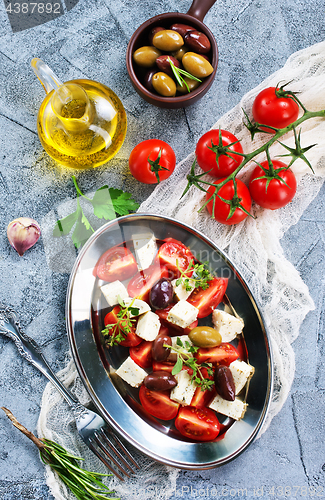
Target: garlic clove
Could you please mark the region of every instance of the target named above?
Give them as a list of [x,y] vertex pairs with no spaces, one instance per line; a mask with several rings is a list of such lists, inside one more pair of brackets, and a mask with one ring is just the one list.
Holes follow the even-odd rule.
[[10,222],[7,228],[7,236],[10,244],[17,252],[21,256],[38,241],[41,233],[39,224],[33,219],[25,217],[20,217]]

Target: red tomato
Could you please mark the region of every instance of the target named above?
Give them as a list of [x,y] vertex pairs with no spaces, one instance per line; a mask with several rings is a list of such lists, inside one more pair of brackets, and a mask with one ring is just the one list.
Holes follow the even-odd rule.
[[167,278],[169,275],[169,270],[165,267],[161,267],[158,263],[153,264],[146,269],[138,272],[130,281],[127,288],[130,297],[135,297],[148,302],[149,298],[149,294],[150,290],[155,282],[164,277]]
[[[299,105],[290,97],[277,97],[276,92],[280,88],[270,87],[261,91],[255,98],[252,109],[254,120],[260,124],[267,125],[280,129],[288,126],[297,119],[299,112]],[[269,132],[274,132],[272,129],[265,127],[260,127]]]
[[170,420],[176,417],[179,408],[179,404],[171,400],[169,396],[169,391],[153,391],[148,389],[142,384],[140,388],[139,395],[140,401],[145,410],[151,415],[157,418],[164,420]]
[[[262,168],[258,166],[253,170],[249,183],[249,190],[254,201],[261,207],[274,210],[282,207],[288,204],[293,198],[296,192],[297,184],[295,176],[291,169],[284,163],[278,160],[272,160],[273,167],[276,171],[276,173],[284,182],[277,178],[270,177],[264,172]],[[265,169],[269,170],[268,160],[261,163],[261,164]]]
[[131,152],[129,159],[129,165],[130,171],[134,178],[143,183],[150,184],[155,184],[168,178],[174,170],[176,165],[176,157],[172,148],[164,141],[156,139],[151,139],[140,142]]
[[186,300],[194,306],[199,309],[198,318],[206,317],[211,314],[213,310],[217,307],[222,300],[228,284],[228,279],[224,278],[217,278],[217,277],[209,282],[209,287],[205,291],[201,288],[195,288],[190,297]]
[[128,279],[136,273],[138,268],[137,264],[133,255],[126,247],[120,246],[115,246],[105,252],[98,261],[95,267],[95,271],[99,279],[110,282],[118,280],[122,281]]
[[[210,214],[213,212],[214,218],[219,222],[228,225],[237,224],[246,218],[247,214],[239,207],[236,208],[232,216],[228,218],[230,211],[230,205],[219,198],[219,196],[227,200],[231,200],[235,194],[233,181],[229,180],[225,185],[220,188],[218,195],[207,204],[207,208]],[[236,178],[237,194],[241,204],[248,213],[251,208],[251,196],[249,191],[245,184]],[[214,193],[216,189],[212,186],[209,186],[206,196],[206,201],[208,201]],[[213,183],[218,184],[225,179],[219,179]]]
[[197,326],[198,322],[198,320],[196,320],[187,327],[185,328],[175,325],[167,321],[167,317],[170,310],[175,304],[171,304],[171,305],[164,309],[154,311],[158,315],[163,326],[167,326],[169,331],[169,336],[174,336],[182,334],[186,334],[190,333],[191,330]]
[[[156,261],[158,261],[165,266],[174,273],[174,277],[179,277],[180,275],[179,270],[186,271],[191,261],[194,263],[194,257],[188,247],[181,243],[175,240],[171,240],[161,245],[159,249],[156,257]],[[192,270],[187,273],[188,277],[192,275],[193,271]]]
[[183,436],[196,441],[212,441],[217,437],[220,431],[220,424],[214,411],[208,408],[197,408],[190,406],[185,406],[180,408],[175,422],[175,426]]
[[129,352],[130,356],[133,360],[136,363],[141,367],[145,369],[151,367],[152,365],[152,360],[151,351],[153,342],[151,341],[147,341],[143,340],[140,344],[136,346],[130,347]]
[[[216,395],[217,393],[214,386],[209,390],[207,389],[202,391],[200,386],[199,385],[196,389],[191,401],[190,405],[195,407],[198,408],[208,407],[209,404]],[[202,368],[201,371],[204,377],[209,379],[211,380],[215,379],[213,374],[209,376],[206,368]]]
[[171,373],[175,365],[175,363],[166,362],[161,362],[153,361],[152,363],[152,367],[153,371],[166,371],[170,373]]
[[[235,153],[243,153],[243,150],[241,144],[235,136],[229,132],[224,130],[213,129],[204,134],[199,140],[196,147],[197,164],[206,172],[210,170],[209,175],[216,177],[226,177],[236,170],[242,160],[243,156]],[[225,151],[224,147],[228,147],[234,153]]]
[[240,356],[236,348],[232,344],[224,343],[216,347],[206,348],[199,348],[197,352],[194,355],[200,365],[205,362],[210,363],[217,364],[215,363],[220,363],[224,364],[228,366]]
[[[115,306],[112,311],[105,315],[104,322],[105,326],[109,324],[118,324],[123,332],[124,320],[117,317],[120,310],[120,306]],[[135,346],[139,345],[142,341],[140,337],[136,335],[135,330],[134,324],[131,328],[131,331],[125,334],[125,339],[118,344],[128,347]],[[111,335],[115,334],[118,328],[117,326],[111,330]]]

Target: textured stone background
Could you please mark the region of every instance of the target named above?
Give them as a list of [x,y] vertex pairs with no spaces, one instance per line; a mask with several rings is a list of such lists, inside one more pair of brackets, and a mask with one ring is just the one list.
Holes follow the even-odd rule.
[[[210,91],[199,103],[185,110],[172,111],[155,108],[140,99],[129,83],[124,62],[126,46],[133,31],[146,19],[159,13],[173,11],[188,12],[190,0],[157,0],[136,2],[128,0],[81,0],[73,9],[55,20],[28,30],[13,34],[2,1],[0,7],[0,198],[1,221],[0,242],[0,300],[14,306],[19,312],[25,332],[42,345],[45,354],[55,370],[62,369],[68,347],[64,317],[64,306],[68,275],[51,272],[47,266],[42,240],[21,259],[9,245],[6,236],[6,225],[16,217],[27,215],[40,221],[52,209],[69,196],[75,196],[70,173],[59,168],[43,152],[36,131],[36,114],[45,94],[30,67],[32,57],[42,58],[62,80],[84,77],[100,81],[113,89],[122,99],[128,115],[128,132],[124,145],[112,163],[111,185],[132,191],[139,203],[151,193],[152,188],[135,183],[128,172],[127,161],[130,152],[137,143],[147,138],[159,137],[172,144],[179,161],[191,152],[199,136],[213,125],[218,118],[235,105],[246,92],[282,66],[292,52],[324,40],[324,0],[270,0],[266,2],[255,0],[218,0],[204,20],[217,38],[220,55],[217,77]],[[238,488],[248,488],[248,498],[311,498],[308,487],[319,488],[317,498],[325,498],[324,411],[324,270],[324,193],[324,188],[298,224],[288,231],[282,242],[289,260],[298,268],[311,291],[317,309],[308,315],[294,345],[297,366],[295,381],[289,398],[267,432],[234,461],[219,469],[205,472],[180,472],[177,489],[191,487],[205,490],[215,484],[229,497],[239,498]],[[0,498],[4,500],[52,499],[45,484],[43,467],[39,460],[37,450],[11,426],[5,417],[0,415]],[[19,356],[12,342],[0,335],[0,404],[9,407],[31,431],[36,428],[41,398],[46,380]],[[101,174],[109,167],[77,174],[79,185],[84,191],[99,187]],[[210,498],[203,490],[196,497]],[[189,492],[184,498],[195,497]],[[273,485],[275,496],[271,495]]]

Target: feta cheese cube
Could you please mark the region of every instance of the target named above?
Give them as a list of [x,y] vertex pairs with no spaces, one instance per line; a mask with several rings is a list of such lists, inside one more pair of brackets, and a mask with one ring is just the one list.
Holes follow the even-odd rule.
[[127,298],[128,297],[128,293],[126,287],[118,280],[113,282],[106,284],[101,287],[101,291],[105,298],[108,304],[112,307],[118,304],[118,297],[119,297],[123,300]]
[[121,365],[116,371],[115,374],[122,378],[126,382],[133,387],[139,387],[148,373],[131,359],[130,355]]
[[152,263],[155,255],[157,251],[157,247],[156,240],[152,232],[149,232],[141,234],[133,235],[132,238],[137,262],[140,270],[148,268]]
[[184,343],[188,342],[190,345],[194,345],[193,344],[188,335],[178,335],[180,336],[171,337],[172,342],[172,346],[175,347],[177,346],[177,338],[179,338],[183,344],[183,345],[187,345]]
[[176,305],[171,308],[167,316],[167,321],[183,328],[187,327],[196,320],[199,310],[191,304],[185,300],[180,300]]
[[190,405],[192,399],[195,391],[197,387],[197,384],[191,382],[191,377],[187,371],[188,370],[181,370],[175,377],[177,381],[177,385],[172,389],[170,395],[170,399],[179,403],[183,405]]
[[193,280],[189,280],[187,286],[191,287],[191,289],[190,290],[186,290],[186,286],[183,280],[179,285],[176,285],[177,279],[176,279],[171,282],[171,283],[173,287],[175,296],[176,296],[177,300],[186,300],[191,294],[195,287],[194,281]]
[[247,382],[253,375],[255,370],[253,366],[250,365],[243,361],[236,360],[230,364],[229,368],[233,376],[234,381],[235,385],[236,395],[241,391]]
[[222,336],[222,342],[229,342],[235,339],[239,335],[240,335],[244,327],[244,322],[241,318],[237,318],[234,316],[226,312],[221,310],[215,309],[212,314],[212,321],[215,328]]
[[138,321],[136,330],[136,334],[143,339],[149,341],[154,341],[157,336],[159,332],[160,326],[160,320],[157,314],[151,311],[149,311],[140,316]]
[[[150,311],[150,307],[145,301],[138,299],[129,297],[125,299],[124,298],[124,303],[127,307],[131,305],[132,303],[132,307],[140,309],[139,310],[139,314],[136,316],[139,316],[149,311]],[[133,315],[129,310],[130,314],[130,317],[134,317],[137,315]]]
[[247,404],[238,398],[233,401],[228,401],[224,399],[217,395],[212,401],[209,405],[209,407],[217,412],[227,416],[236,420],[240,420],[244,415],[246,411]]

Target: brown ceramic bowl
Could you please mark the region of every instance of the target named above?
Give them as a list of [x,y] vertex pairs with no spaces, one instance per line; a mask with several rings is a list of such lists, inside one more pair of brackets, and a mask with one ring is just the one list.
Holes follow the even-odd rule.
[[[203,22],[205,16],[216,0],[194,0],[189,10],[186,14],[178,13],[167,13],[155,16],[144,23],[135,31],[130,40],[127,48],[126,59],[127,69],[133,86],[140,96],[148,102],[158,107],[174,109],[186,107],[196,102],[208,91],[212,84],[216,73],[218,62],[218,49],[216,41],[213,35]],[[185,95],[170,97],[164,97],[149,91],[141,82],[141,78],[143,69],[133,63],[133,54],[139,47],[148,45],[148,35],[152,28],[156,26],[161,26],[167,29],[174,23],[180,23],[192,26],[194,29],[204,33],[209,39],[212,46],[208,55],[214,69],[213,73],[204,80],[197,89]]]

